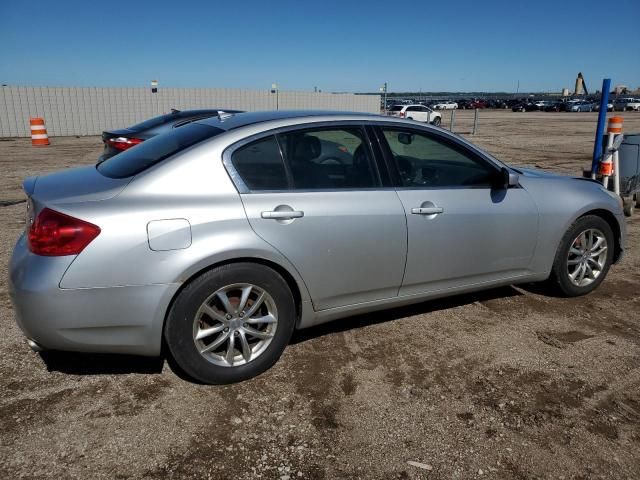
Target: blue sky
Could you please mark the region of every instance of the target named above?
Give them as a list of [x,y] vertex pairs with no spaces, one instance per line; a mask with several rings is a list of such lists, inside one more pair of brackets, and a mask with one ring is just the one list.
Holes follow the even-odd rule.
[[606,75],[614,82],[640,88],[640,0],[618,0],[610,13],[598,11],[600,2],[585,0],[569,2],[471,1],[302,1],[131,1],[127,2],[3,0],[0,4],[0,83],[18,85],[81,86],[148,86],[150,79],[158,79],[161,87],[230,87],[264,89],[276,81],[282,90],[313,90],[315,85],[324,91],[374,91],[387,80],[390,91],[515,91],[519,79],[521,91],[558,91],[563,87],[572,87],[577,73],[582,70],[589,88],[597,89]]

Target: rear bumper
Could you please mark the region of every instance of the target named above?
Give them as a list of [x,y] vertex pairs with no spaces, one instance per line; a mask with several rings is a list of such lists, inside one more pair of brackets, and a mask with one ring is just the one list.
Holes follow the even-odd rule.
[[121,353],[153,356],[160,355],[164,317],[170,303],[180,284],[164,284],[137,286],[121,286],[105,288],[61,289],[59,283],[64,273],[75,257],[43,257],[32,254],[26,247],[25,240],[22,236],[14,249],[9,268],[9,293],[15,308],[17,324],[27,337],[46,349],[86,352]]

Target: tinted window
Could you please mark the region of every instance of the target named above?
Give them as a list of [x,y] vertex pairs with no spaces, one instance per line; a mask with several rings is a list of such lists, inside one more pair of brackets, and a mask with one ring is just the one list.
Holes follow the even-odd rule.
[[283,161],[275,137],[270,136],[239,148],[232,154],[232,163],[235,169],[250,190],[283,190],[288,188],[287,179]]
[[214,127],[203,125],[191,124],[152,138],[136,146],[107,159],[97,166],[98,171],[109,178],[126,178],[137,174],[173,155],[199,142],[224,132],[224,130]]
[[179,112],[171,113],[155,117],[144,121],[138,124],[128,127],[131,130],[137,131],[141,131],[145,130],[178,120],[180,117]]
[[367,146],[363,130],[359,128],[344,128],[342,129],[326,129],[283,134],[279,136],[280,144],[283,149],[293,180],[293,187],[297,189],[339,189],[370,188],[378,186],[377,180],[370,152]]
[[449,144],[430,136],[412,131],[407,131],[392,129],[383,129],[385,137],[395,160],[401,179],[402,185],[406,187],[448,187],[471,186],[489,186],[496,170],[482,159],[462,147],[453,144]]
[[401,111],[404,107],[401,105],[395,105],[391,107],[390,106],[389,111],[393,112],[397,112]]

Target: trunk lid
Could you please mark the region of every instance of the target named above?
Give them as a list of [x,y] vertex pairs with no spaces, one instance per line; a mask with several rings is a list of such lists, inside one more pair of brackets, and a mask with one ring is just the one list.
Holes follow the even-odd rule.
[[82,167],[70,169],[60,172],[38,177],[29,177],[23,182],[23,187],[28,197],[40,205],[52,205],[64,203],[74,203],[106,200],[115,196],[122,191],[132,178],[119,179],[109,178],[99,173],[95,166]]

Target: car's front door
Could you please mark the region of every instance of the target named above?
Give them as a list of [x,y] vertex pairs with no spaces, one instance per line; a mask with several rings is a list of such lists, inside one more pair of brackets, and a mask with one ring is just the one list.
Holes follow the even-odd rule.
[[491,188],[500,169],[476,152],[443,134],[395,127],[381,127],[378,131],[386,151],[387,159],[397,173],[397,192],[404,206],[408,230],[408,245],[407,264],[400,295],[406,295],[445,290],[463,286],[487,284],[527,275],[537,242],[538,224],[538,210],[530,195],[522,188]]
[[255,232],[284,255],[297,269],[309,290],[316,311],[397,296],[402,280],[406,255],[406,225],[403,207],[394,190],[381,188],[381,180],[365,130],[359,125],[343,125],[291,130],[257,139],[237,148],[224,159],[228,169],[232,167],[236,179],[241,178],[243,184],[239,188],[248,219]]

